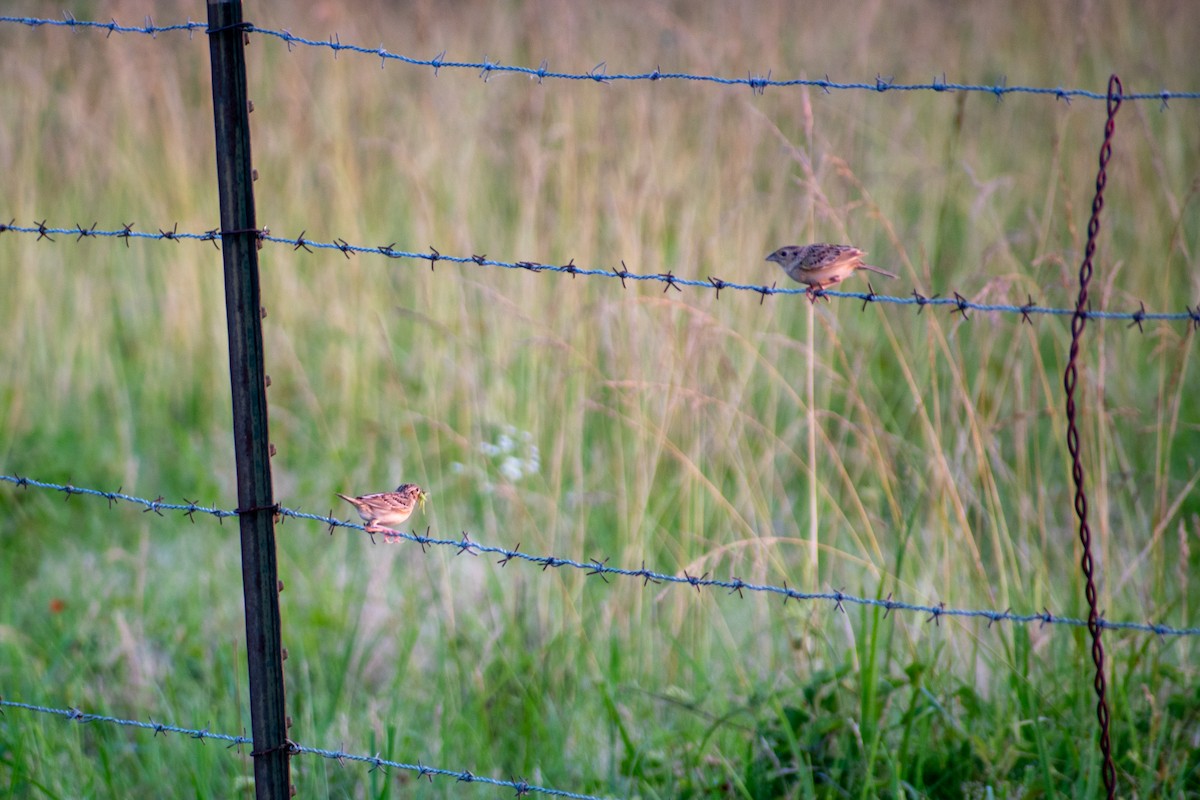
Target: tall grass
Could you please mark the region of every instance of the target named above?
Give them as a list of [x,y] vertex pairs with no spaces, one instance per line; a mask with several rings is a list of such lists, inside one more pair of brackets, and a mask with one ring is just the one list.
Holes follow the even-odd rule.
[[[534,552],[937,604],[1084,615],[1061,392],[1067,321],[860,305],[651,286],[267,247],[261,252],[276,494],[286,506],[351,515],[332,495],[416,481],[433,493],[415,527]],[[289,520],[278,530],[288,694],[294,740],[589,792],[655,797],[1034,796],[1094,794],[1100,784],[1086,632],[916,617],[613,581],[370,540]],[[249,49],[259,223],[282,235],[524,260],[783,284],[764,255],[785,242],[852,241],[902,277],[875,290],[1069,306],[1075,297],[1104,104],[1026,96],[742,90],[677,82],[603,85],[422,69],[252,37]],[[1114,70],[1130,90],[1195,89],[1189,32],[1199,20],[1185,4],[946,7],[920,2],[831,7],[534,3],[248,7],[256,24],[411,54],[590,70],[680,70],[711,74],[956,80],[1102,89]],[[57,240],[0,235],[6,287],[0,302],[0,471],[148,495],[235,505],[219,256],[208,244]],[[0,494],[0,696],[235,732],[248,728],[236,527],[6,488]],[[6,218],[203,231],[217,226],[206,44],[201,35],[117,36],[0,26],[0,146]],[[1200,433],[1193,333],[1182,325],[1088,325],[1079,399],[1105,617],[1195,625]],[[1093,295],[1096,308],[1177,310],[1198,300],[1197,105],[1137,103],[1121,109]],[[250,760],[216,748],[11,713],[0,719],[0,785],[12,796],[133,795],[179,786],[208,797],[246,788]],[[1200,797],[1196,643],[1108,634],[1115,742],[1123,796]],[[301,791],[335,796],[460,795],[461,788],[300,757],[292,767]],[[148,9],[126,2],[115,9],[74,6],[76,17],[140,21]],[[202,16],[197,7],[157,5],[158,23]]]

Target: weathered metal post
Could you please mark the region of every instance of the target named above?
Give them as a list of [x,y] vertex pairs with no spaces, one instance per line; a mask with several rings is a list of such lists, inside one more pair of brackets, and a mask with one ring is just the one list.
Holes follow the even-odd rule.
[[270,462],[258,260],[258,236],[253,190],[242,3],[238,0],[207,0],[222,246],[224,267],[245,612],[255,784],[258,799],[284,800],[290,796],[289,745],[287,741],[274,517],[275,509]]

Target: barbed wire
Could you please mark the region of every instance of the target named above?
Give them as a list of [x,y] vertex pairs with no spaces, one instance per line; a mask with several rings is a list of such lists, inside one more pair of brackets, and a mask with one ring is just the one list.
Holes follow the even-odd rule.
[[[694,576],[685,571],[682,576],[648,569],[644,564],[637,569],[609,566],[606,559],[581,560],[520,552],[520,545],[513,549],[476,542],[463,530],[457,539],[431,537],[427,528],[426,535],[401,532],[383,535],[387,541],[406,540],[419,545],[423,552],[430,546],[454,548],[457,555],[501,555],[497,563],[502,567],[515,560],[541,566],[544,571],[553,568],[567,568],[585,572],[588,577],[598,576],[607,584],[609,576],[641,580],[643,587],[650,584],[721,590],[743,597],[746,591],[781,596],[784,600],[832,602],[836,609],[844,612],[846,604],[885,609],[885,615],[895,610],[927,615],[926,622],[940,623],[941,618],[986,618],[989,627],[996,622],[1087,627],[1087,620],[1056,615],[1046,609],[1039,613],[953,608],[942,603],[937,605],[919,604],[894,600],[890,594],[884,599],[861,597],[838,590],[810,592],[786,585],[756,584],[734,577],[723,579],[702,575]],[[187,501],[181,504],[164,502],[162,496],[152,500],[122,493],[41,481],[17,475],[0,475],[0,482],[61,492],[69,499],[76,495],[97,497],[108,501],[110,508],[114,502],[125,502],[144,507],[143,513],[152,512],[164,517],[163,511],[178,511],[194,522],[194,514],[212,515],[220,519],[238,516],[238,512]],[[1097,623],[1103,629],[1149,633],[1164,637],[1183,637],[1200,636],[1200,627],[1179,628],[1162,624],[1101,620]],[[279,517],[319,522],[331,532],[338,528],[354,529],[369,534],[373,543],[376,537],[362,525],[333,517],[279,506],[274,510]]]
[[50,483],[15,475],[0,475],[0,481],[14,484],[20,488],[33,487],[63,492],[68,500],[71,496],[78,495],[99,497],[107,500],[111,509],[114,502],[121,501],[144,506],[144,513],[152,512],[160,516],[165,516],[162,511],[181,511],[193,521],[196,513],[214,516],[220,520],[238,516],[237,511],[220,509],[214,506],[204,506],[188,500],[183,504],[165,502],[161,496],[151,500],[123,493],[120,488],[114,492],[63,484]]
[[[584,800],[602,800],[596,796],[533,785],[522,779],[506,780],[477,775],[469,771],[459,771],[427,766],[419,762],[412,764],[381,758],[378,754],[371,756],[308,746],[288,741],[287,748],[289,755],[314,755],[344,763],[349,761],[370,764],[373,771],[390,767],[416,773],[418,778],[426,778],[432,783],[434,777],[451,777],[458,782],[486,784],[516,790],[518,797],[533,793]],[[197,729],[157,722],[152,719],[148,722],[85,712],[77,708],[55,708],[0,698],[0,708],[14,708],[60,717],[82,724],[98,722],[153,731],[155,735],[171,733],[181,734],[200,741],[213,740],[227,742],[230,749],[253,744],[252,739],[245,736],[237,736],[211,731],[207,728]]]
[[157,34],[178,31],[186,31],[190,34],[196,31],[207,31],[207,23],[193,21],[189,18],[187,22],[167,25],[156,25],[151,16],[147,15],[142,26],[128,26],[117,23],[113,17],[108,23],[104,22],[76,19],[72,13],[64,10],[62,19],[10,16],[0,16],[0,23],[21,24],[35,28],[44,26],[57,27],[65,27],[73,29],[96,29],[108,31],[108,37],[115,33],[132,33],[148,35],[154,38]]
[[[697,73],[665,71],[656,67],[653,71],[634,73],[609,73],[607,62],[602,61],[587,72],[568,72],[551,70],[546,59],[536,68],[505,64],[486,58],[482,61],[458,61],[446,59],[444,50],[432,58],[423,59],[390,52],[381,45],[375,48],[342,43],[336,33],[323,41],[294,35],[286,29],[278,30],[247,24],[246,31],[282,40],[290,50],[294,45],[331,50],[335,54],[349,52],[381,59],[381,69],[389,60],[433,69],[435,76],[443,69],[472,71],[485,81],[495,74],[518,74],[534,79],[540,84],[547,79],[591,82],[601,84],[641,81],[687,81],[748,88],[756,95],[762,95],[767,88],[807,87],[819,89],[828,94],[837,90],[869,91],[874,93],[931,91],[939,93],[964,92],[990,94],[998,101],[1011,94],[1045,95],[1069,103],[1074,99],[1105,100],[1106,93],[1076,88],[1023,86],[1009,86],[1004,78],[997,84],[967,84],[947,81],[944,75],[927,83],[897,83],[893,76],[878,75],[871,82],[843,82],[831,80],[828,75],[820,79],[797,78],[774,79],[770,70],[764,75],[748,73],[746,77],[731,78]],[[196,31],[206,32],[206,23],[189,21],[160,27],[148,15],[141,26],[122,26],[113,19],[108,22],[78,20],[65,11],[63,19],[0,16],[0,22],[38,27],[47,26],[103,30],[110,36],[114,33],[156,36],[160,33],[187,31],[190,37]],[[1158,100],[1162,109],[1167,109],[1171,100],[1200,100],[1200,92],[1162,90],[1124,95],[1122,100]]]
[[[627,281],[661,283],[665,292],[686,287],[715,291],[718,300],[723,289],[758,294],[761,302],[772,295],[802,295],[811,299],[834,298],[859,301],[864,304],[879,303],[916,307],[919,314],[925,307],[944,308],[969,320],[968,312],[995,312],[1021,315],[1022,321],[1032,323],[1033,315],[1071,317],[1076,313],[1074,308],[1037,305],[1030,295],[1024,305],[973,302],[955,290],[952,297],[925,295],[915,289],[909,296],[878,294],[872,287],[866,292],[820,289],[810,294],[809,289],[738,283],[710,276],[705,280],[688,278],[672,273],[638,273],[628,270],[623,260],[621,270],[577,266],[572,258],[567,264],[555,265],[532,261],[511,262],[488,258],[484,255],[460,256],[448,255],[431,246],[429,253],[397,250],[394,244],[383,246],[355,245],[342,239],[326,242],[305,239],[306,230],[294,239],[273,235],[264,227],[258,237],[261,242],[289,246],[296,250],[336,250],[348,258],[355,254],[379,255],[392,259],[410,259],[428,262],[432,271],[441,262],[563,275],[617,279],[627,289]],[[212,242],[215,247],[223,235],[214,228],[202,233],[180,232],[177,225],[168,230],[160,227],[156,233],[131,230],[136,223],[124,224],[120,230],[96,230],[96,222],[90,227],[59,228],[47,226],[45,220],[29,226],[16,225],[14,220],[7,224],[0,223],[0,233],[37,234],[38,240],[55,241],[55,235],[74,236],[76,241],[93,237],[123,239],[128,247],[129,239]],[[1136,311],[1085,310],[1084,319],[1124,321],[1144,332],[1143,322],[1189,322],[1193,328],[1200,329],[1200,302],[1194,307],[1188,305],[1180,312],[1147,311],[1143,302]]]

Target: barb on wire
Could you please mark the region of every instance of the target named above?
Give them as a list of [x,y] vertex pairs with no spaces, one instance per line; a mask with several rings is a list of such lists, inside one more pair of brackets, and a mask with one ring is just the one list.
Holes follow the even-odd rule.
[[[1110,738],[1110,714],[1106,696],[1105,657],[1102,641],[1102,627],[1094,576],[1091,530],[1088,521],[1088,502],[1085,487],[1085,475],[1077,423],[1076,390],[1078,378],[1077,362],[1087,318],[1084,311],[1088,303],[1088,291],[1093,272],[1093,263],[1107,178],[1107,166],[1111,156],[1116,114],[1122,102],[1122,84],[1114,73],[1108,84],[1107,118],[1099,159],[1099,163],[1084,258],[1079,271],[1079,291],[1071,326],[1072,335],[1064,381],[1066,395],[1067,443],[1072,460],[1072,475],[1075,488],[1074,508],[1079,521],[1079,535],[1082,547],[1081,567],[1085,580],[1085,594],[1089,609],[1087,624],[1092,640],[1091,650],[1095,671],[1093,684],[1097,698],[1096,712],[1100,733],[1099,742],[1103,760],[1102,775],[1107,797],[1111,800],[1116,793],[1116,777]],[[1143,315],[1140,310],[1133,318],[1140,330]]]
[[119,718],[105,715],[86,713],[77,708],[54,708],[14,701],[0,698],[0,707],[15,708],[63,717],[68,720],[83,724],[96,722],[107,723],[153,731],[154,735],[172,733],[182,734],[197,739],[211,739],[228,742],[234,745],[251,744],[252,740],[245,737],[212,732],[206,729],[201,730],[156,722],[151,718],[149,722]]
[[[593,558],[583,561],[555,556],[530,554],[513,549],[476,542],[463,530],[455,539],[430,536],[428,530],[425,535],[401,532],[386,534],[389,542],[409,541],[421,546],[451,548],[458,554],[499,556],[496,563],[503,567],[513,560],[539,566],[544,570],[566,568],[582,571],[588,576],[629,578],[641,581],[642,585],[661,584],[696,589],[723,590],[728,593],[753,592],[779,596],[786,600],[831,602],[836,609],[848,604],[930,615],[931,620],[949,617],[984,619],[993,624],[999,622],[1053,624],[1081,627],[1087,626],[1087,620],[1053,615],[1049,612],[1022,614],[1006,611],[951,608],[942,603],[931,605],[902,602],[888,597],[882,600],[851,595],[841,591],[802,591],[785,585],[755,584],[736,578],[722,579],[705,575],[671,574],[648,569],[643,562],[638,570],[609,566],[606,559]],[[221,518],[236,516],[238,512],[187,504],[169,504],[125,494],[51,483],[20,476],[0,475],[0,482],[61,492],[70,495],[91,496],[191,514],[208,514]],[[1107,630],[1149,633],[1161,637],[1183,637],[1200,636],[1200,627],[1180,628],[1161,624],[1099,619],[1096,624]],[[344,528],[369,533],[362,524],[278,506],[277,511],[282,517],[317,522],[332,533],[333,529]]]
[[[764,76],[748,72],[746,76],[733,78],[686,72],[667,72],[658,67],[648,72],[610,73],[606,61],[585,72],[552,71],[544,59],[537,68],[503,64],[486,57],[481,61],[454,61],[446,59],[444,50],[431,58],[423,59],[390,52],[382,44],[373,47],[342,43],[337,33],[324,40],[304,38],[285,30],[277,30],[244,23],[245,31],[281,40],[290,52],[297,45],[331,50],[335,56],[344,51],[380,59],[381,68],[390,60],[410,65],[431,68],[436,76],[445,68],[472,72],[486,82],[497,73],[523,75],[541,84],[547,79],[589,82],[606,85],[618,82],[647,81],[653,83],[664,81],[700,82],[733,87],[747,87],[757,96],[764,94],[767,87],[812,87],[829,94],[834,90],[868,91],[874,93],[928,91],[938,93],[966,92],[992,94],[998,101],[1011,94],[1041,95],[1068,102],[1074,99],[1105,100],[1106,93],[1078,88],[1023,86],[1009,86],[1004,78],[995,85],[948,82],[944,75],[929,82],[900,84],[891,76],[878,76],[871,82],[842,82],[831,80],[827,75],[821,79],[774,79],[770,70]],[[155,25],[149,17],[142,26],[119,25],[114,19],[108,22],[79,20],[69,16],[64,19],[0,16],[0,23],[20,24],[35,28],[44,26],[104,30],[109,37],[114,33],[156,36],[166,32],[207,30],[204,23],[190,21],[171,25]],[[1168,110],[1170,100],[1200,99],[1200,92],[1161,90],[1128,94],[1123,100],[1152,100],[1158,102],[1161,110]]]
[[54,19],[8,16],[0,16],[0,23],[21,24],[36,28],[42,26],[105,30],[109,36],[114,33],[128,33],[148,35],[154,38],[160,33],[178,31],[193,32],[198,30],[202,31],[207,28],[206,23],[189,21],[182,23],[162,26],[154,24],[148,16],[143,26],[127,26],[118,24],[114,19],[106,22],[79,20],[68,14],[64,19]]
[[68,500],[73,495],[87,495],[106,499],[111,507],[114,502],[121,501],[142,506],[146,512],[152,511],[162,516],[161,511],[180,511],[194,522],[194,515],[198,513],[211,515],[220,519],[239,516],[236,510],[227,510],[209,506],[203,506],[190,501],[184,504],[164,503],[161,497],[151,500],[126,494],[119,489],[113,492],[46,482],[15,475],[0,475],[0,482],[10,483],[22,488],[33,487],[62,492]]
[[[447,777],[462,781],[481,783],[516,790],[524,794],[530,793],[584,800],[601,800],[594,796],[534,785],[522,780],[516,781],[496,779],[475,774],[468,770],[454,770],[431,767],[419,763],[413,764],[381,758],[377,755],[364,755],[301,745],[293,742],[285,744],[289,755],[313,755],[337,761],[344,766],[345,762],[356,762],[371,765],[371,770],[391,768],[417,773],[418,777]],[[77,708],[56,708],[14,701],[0,698],[0,708],[13,708],[61,717],[66,720],[83,724],[104,723],[153,731],[154,735],[176,733],[201,741],[210,740],[228,742],[230,748],[253,744],[251,738],[210,731],[207,727],[198,729],[156,722],[152,719],[148,722],[106,715],[86,713]]]
[[[258,232],[260,241],[306,251],[325,250],[341,252],[347,259],[354,254],[380,255],[390,259],[406,259],[429,262],[431,270],[436,263],[469,264],[536,273],[549,273],[620,280],[624,289],[627,280],[665,284],[664,291],[686,287],[719,293],[724,289],[759,294],[760,304],[769,294],[810,296],[809,289],[736,283],[709,276],[704,280],[685,278],[671,273],[634,273],[622,262],[619,270],[581,267],[572,259],[565,265],[553,265],[532,261],[509,262],[488,258],[484,255],[456,256],[443,253],[431,246],[429,253],[397,250],[394,243],[381,247],[352,244],[340,238],[330,242],[319,242],[305,238],[305,232],[292,238],[276,236],[264,229]],[[1070,318],[1076,314],[1076,308],[1043,306],[1028,302],[1022,305],[972,302],[956,291],[952,297],[927,296],[914,289],[910,296],[880,295],[871,288],[867,292],[852,292],[822,289],[814,295],[826,299],[834,298],[915,307],[920,314],[927,307],[944,308],[965,318],[968,312],[993,312],[1020,315],[1023,321],[1031,321],[1034,315]],[[1084,319],[1128,322],[1182,322],[1200,327],[1200,305],[1176,312],[1149,312],[1143,306],[1131,311],[1084,310]],[[135,232],[131,223],[118,230],[88,230],[87,237],[128,239],[213,241],[222,238],[219,230],[200,233],[174,232]],[[25,226],[0,223],[0,231],[43,236],[64,233],[78,238],[79,228],[54,228],[43,225]]]

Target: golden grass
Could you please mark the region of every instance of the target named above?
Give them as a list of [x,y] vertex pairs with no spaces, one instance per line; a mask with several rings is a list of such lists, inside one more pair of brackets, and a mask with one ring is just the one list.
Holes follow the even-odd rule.
[[[928,310],[725,293],[483,268],[267,247],[261,253],[277,493],[283,504],[324,511],[334,491],[376,491],[412,479],[434,492],[423,526],[533,552],[637,566],[956,606],[1083,615],[1060,384],[1069,330],[1064,320]],[[903,277],[875,290],[1067,307],[1074,301],[1104,104],[1020,95],[767,91],[678,82],[602,85],[410,67],[365,56],[296,47],[256,34],[249,45],[259,223],[277,235],[532,261],[768,284],[787,280],[762,258],[785,241],[852,240]],[[1165,3],[1144,14],[1119,5],[944,8],[917,1],[856,7],[576,4],[261,7],[247,13],[259,25],[422,57],[496,61],[575,71],[679,70],[730,76],[931,79],[1102,89],[1112,68],[1131,90],[1188,89],[1190,7]],[[818,665],[836,663],[861,630],[826,609],[623,583],[600,590],[582,575],[367,546],[291,522],[280,532],[285,618],[349,637],[347,672],[371,688],[391,687],[438,664],[481,693],[512,641],[578,658],[545,681],[670,687],[727,680],[734,695],[793,685]],[[4,470],[171,499],[202,493],[233,506],[220,265],[211,244],[41,241],[4,235],[0,256],[10,266],[0,322]],[[206,48],[202,35],[117,36],[2,26],[0,68],[25,88],[0,94],[6,216],[52,224],[203,231],[217,226]],[[1082,429],[1107,617],[1194,623],[1186,564],[1197,530],[1194,334],[1181,325],[1148,324],[1144,337],[1115,323],[1091,323],[1082,359]],[[1093,293],[1097,308],[1175,310],[1197,300],[1197,105],[1128,103],[1121,109]],[[1009,668],[1011,630],[892,616],[909,658],[948,642],[940,667],[969,679]],[[483,448],[512,426],[540,449],[537,473],[512,480]],[[151,529],[160,565],[149,580],[172,580],[193,529],[175,520]],[[357,714],[384,713],[349,691],[321,725],[349,734]],[[318,684],[327,647],[311,640],[295,668]],[[85,543],[127,536],[90,518]],[[154,9],[159,24],[195,15],[194,8]],[[118,642],[148,634],[124,617]],[[145,12],[127,3],[112,14],[128,24]]]

